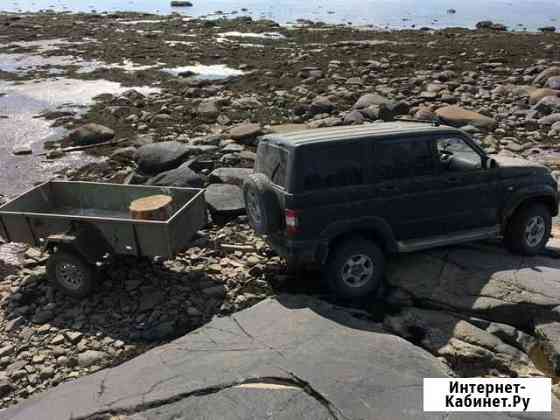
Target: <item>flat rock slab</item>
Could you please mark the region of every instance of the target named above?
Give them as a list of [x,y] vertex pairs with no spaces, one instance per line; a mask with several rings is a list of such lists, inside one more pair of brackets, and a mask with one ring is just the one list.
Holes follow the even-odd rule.
[[[126,363],[59,386],[0,413],[0,420],[58,420],[92,418],[105,414],[127,413],[127,419],[207,418],[211,419],[266,418],[264,413],[277,412],[275,418],[328,419],[442,419],[441,413],[422,413],[422,377],[446,377],[448,372],[442,363],[427,352],[396,336],[386,333],[379,324],[356,318],[348,311],[308,297],[292,295],[269,299],[227,318],[217,318],[205,326],[171,343],[154,349]],[[475,413],[471,415],[448,415],[448,419],[507,419],[507,415]],[[533,413],[533,418],[548,418],[544,413]]]
[[550,256],[544,255],[531,258],[513,255],[497,244],[483,243],[448,248],[401,256],[392,260],[389,265],[387,280],[389,284],[407,292],[416,300],[433,307],[450,310],[513,326],[521,330],[533,332],[539,339],[555,375],[560,376],[560,258],[555,257],[560,255],[556,247],[557,243],[554,239],[549,245]]

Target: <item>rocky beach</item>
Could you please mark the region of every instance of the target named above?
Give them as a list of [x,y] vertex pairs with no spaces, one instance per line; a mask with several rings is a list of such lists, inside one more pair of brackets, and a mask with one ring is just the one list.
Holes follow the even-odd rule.
[[[37,182],[52,178],[104,182],[205,188],[212,222],[198,235],[193,247],[172,261],[158,262],[119,259],[93,297],[79,301],[61,295],[48,285],[45,274],[46,255],[35,249],[12,244],[0,244],[0,410],[65,382],[121,363],[205,325],[216,317],[226,317],[280,293],[309,294],[337,305],[310,270],[295,282],[280,258],[248,227],[240,186],[253,167],[258,136],[269,132],[372,123],[406,117],[429,121],[436,117],[469,133],[488,153],[526,158],[546,165],[558,175],[560,170],[560,33],[550,26],[534,32],[512,32],[498,23],[480,22],[475,29],[425,27],[394,31],[300,20],[289,26],[249,17],[199,19],[177,14],[115,13],[0,13],[0,202],[12,198]],[[560,225],[555,224],[548,254],[531,259],[511,256],[494,243],[477,244],[404,256],[395,260],[378,301],[363,303],[353,310],[386,334],[395,334],[426,351],[458,376],[552,376],[554,393],[560,397],[560,319],[556,308],[560,307]],[[97,146],[84,151],[67,151],[71,147]]]

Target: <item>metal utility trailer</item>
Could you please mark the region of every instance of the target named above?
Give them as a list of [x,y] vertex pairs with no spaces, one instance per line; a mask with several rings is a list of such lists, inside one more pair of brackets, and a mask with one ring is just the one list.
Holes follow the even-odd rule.
[[[88,182],[51,181],[38,186],[0,207],[0,235],[8,241],[26,243],[51,251],[47,269],[48,278],[60,289],[71,296],[81,297],[90,293],[96,284],[97,267],[106,264],[114,255],[128,255],[140,257],[154,257],[171,258],[188,247],[195,233],[208,223],[203,189],[128,185]],[[157,194],[165,194],[173,197],[173,209],[170,217],[164,221],[130,219],[129,206],[133,200]]]

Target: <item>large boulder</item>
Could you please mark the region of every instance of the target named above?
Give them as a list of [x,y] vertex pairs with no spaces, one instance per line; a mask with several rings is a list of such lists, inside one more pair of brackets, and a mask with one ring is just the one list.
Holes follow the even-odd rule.
[[533,331],[540,335],[538,343],[545,353],[547,362],[553,367],[555,375],[560,376],[560,327],[560,284],[560,260],[543,256],[526,258],[510,254],[501,247],[488,244],[479,244],[401,256],[392,260],[388,267],[387,280],[390,285],[399,289],[408,294],[417,302],[470,316],[474,316],[495,322],[509,325],[523,331]]
[[175,141],[162,142],[144,145],[137,150],[137,161],[139,169],[142,173],[149,174],[155,174],[175,168],[184,162],[192,151],[190,147],[182,143]]
[[190,162],[186,162],[177,168],[160,173],[147,181],[147,185],[162,186],[184,187],[187,188],[202,188],[204,184],[204,179],[189,167]]
[[541,88],[535,90],[530,93],[529,97],[529,101],[530,105],[534,105],[540,101],[542,99],[548,96],[560,96],[560,90],[556,90],[548,88]]
[[217,215],[221,222],[222,221],[245,213],[245,205],[241,188],[235,185],[223,184],[210,184],[205,191],[205,199],[208,205],[210,212],[215,220]]
[[555,66],[547,68],[538,75],[537,76],[534,81],[534,84],[538,86],[544,86],[550,77],[556,76],[560,76],[560,66]]
[[91,145],[108,141],[112,139],[115,134],[113,130],[100,124],[90,123],[74,129],[68,134],[67,139],[73,144],[79,146]]
[[494,119],[473,111],[467,110],[458,106],[445,106],[447,107],[440,108],[436,110],[436,115],[446,124],[457,127],[468,125],[472,125],[480,129],[491,131],[496,128],[497,124]]

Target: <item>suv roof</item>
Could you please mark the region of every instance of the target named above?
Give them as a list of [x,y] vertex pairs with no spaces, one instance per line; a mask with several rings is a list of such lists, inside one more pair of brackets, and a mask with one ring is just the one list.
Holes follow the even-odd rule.
[[462,132],[455,128],[447,126],[436,126],[429,123],[405,122],[376,123],[357,126],[348,126],[329,128],[312,129],[286,133],[278,133],[266,135],[262,139],[292,147],[312,143],[327,142],[368,137],[385,137],[389,135],[438,133],[439,134],[461,134]]

